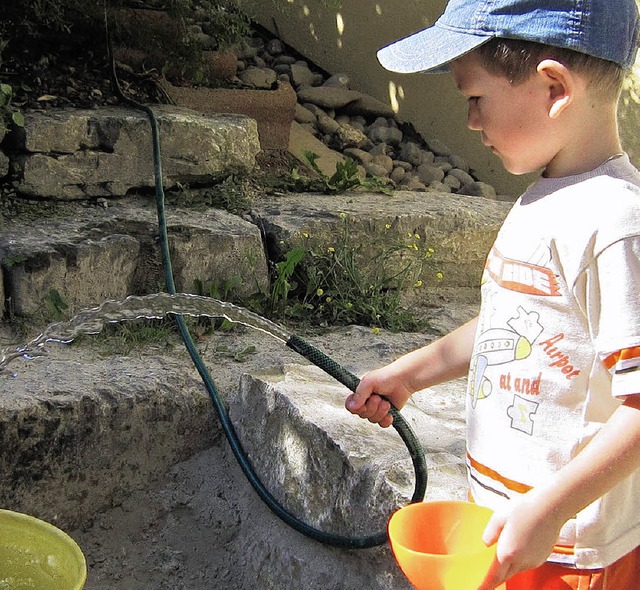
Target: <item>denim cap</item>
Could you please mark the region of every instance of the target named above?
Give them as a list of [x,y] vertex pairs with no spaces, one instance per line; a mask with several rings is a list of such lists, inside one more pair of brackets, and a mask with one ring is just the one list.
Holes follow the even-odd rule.
[[638,11],[634,0],[451,0],[440,18],[430,27],[382,48],[377,55],[382,66],[388,70],[401,73],[428,72],[436,73],[448,71],[449,63],[495,37],[525,40],[565,48],[614,62],[625,68],[630,68],[635,60],[638,36]]

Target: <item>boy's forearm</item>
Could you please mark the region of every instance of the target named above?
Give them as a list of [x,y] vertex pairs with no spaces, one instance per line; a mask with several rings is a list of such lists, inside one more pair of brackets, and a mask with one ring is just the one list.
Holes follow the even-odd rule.
[[560,470],[549,484],[545,484],[537,491],[548,508],[550,516],[555,514],[560,522],[565,522],[608,491],[640,467],[640,394],[627,397],[625,402],[618,408],[598,433],[576,457]]
[[468,373],[477,322],[477,317],[438,340],[424,347],[407,354],[392,363],[398,372],[408,376],[407,382],[413,392],[453,379],[464,376]]

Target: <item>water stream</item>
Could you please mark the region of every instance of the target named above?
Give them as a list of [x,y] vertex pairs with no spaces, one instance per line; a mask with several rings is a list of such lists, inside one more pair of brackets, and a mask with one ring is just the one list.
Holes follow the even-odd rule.
[[239,306],[207,297],[181,293],[173,294],[161,293],[142,296],[132,296],[120,301],[109,300],[94,308],[83,310],[68,321],[49,324],[37,337],[25,344],[16,348],[9,347],[0,350],[0,374],[4,371],[7,365],[16,358],[31,359],[47,355],[45,344],[49,342],[69,343],[82,335],[99,334],[106,324],[141,319],[160,319],[170,314],[183,315],[194,317],[213,317],[224,318],[231,322],[242,324],[267,333],[285,343],[289,340],[290,336],[282,327],[259,315]]

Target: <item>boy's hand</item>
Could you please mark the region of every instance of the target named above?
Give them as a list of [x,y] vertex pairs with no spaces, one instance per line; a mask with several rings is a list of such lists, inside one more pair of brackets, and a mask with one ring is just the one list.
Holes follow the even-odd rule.
[[412,393],[391,372],[386,366],[366,374],[362,379],[355,392],[347,397],[345,404],[347,410],[384,428],[389,427],[393,421],[392,416],[388,413],[391,406],[389,402],[393,403],[398,409],[404,405]]
[[544,507],[544,503],[536,498],[535,489],[520,497],[511,501],[504,511],[494,513],[483,533],[483,541],[489,546],[497,542],[496,557],[485,579],[478,590],[493,590],[516,574],[536,567],[544,563],[553,550],[564,522],[558,522]]

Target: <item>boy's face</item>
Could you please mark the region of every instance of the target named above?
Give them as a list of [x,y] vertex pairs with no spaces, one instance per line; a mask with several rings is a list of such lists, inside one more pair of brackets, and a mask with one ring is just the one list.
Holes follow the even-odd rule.
[[515,175],[533,172],[549,165],[561,148],[555,135],[553,121],[549,114],[549,89],[539,76],[534,74],[524,82],[517,85],[510,84],[507,78],[489,73],[483,66],[479,57],[472,52],[450,64],[450,69],[457,87],[468,100],[468,127],[473,130],[480,131],[483,143],[499,156],[507,170]]

